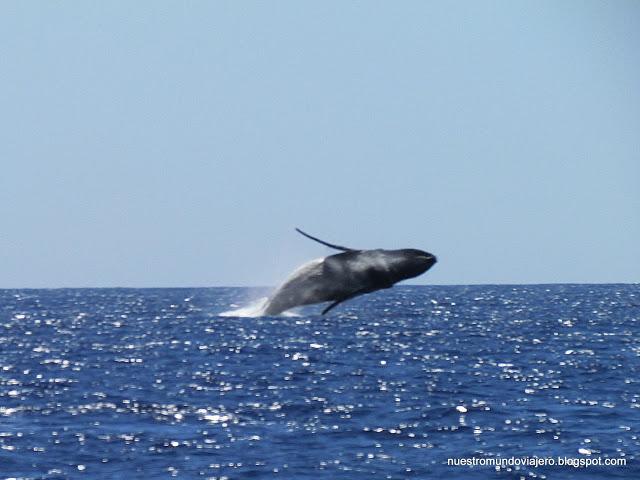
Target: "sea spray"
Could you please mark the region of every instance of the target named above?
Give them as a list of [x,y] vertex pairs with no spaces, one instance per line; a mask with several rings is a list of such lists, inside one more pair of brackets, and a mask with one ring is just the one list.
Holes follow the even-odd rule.
[[[250,318],[263,316],[265,315],[264,311],[267,305],[269,298],[267,297],[262,297],[252,301],[248,305],[223,312],[217,315],[223,317],[245,317]],[[293,310],[281,313],[279,316],[292,317],[300,316]],[[232,303],[231,307],[236,307],[238,306]]]
[[[256,317],[263,316],[263,313],[268,301],[268,297],[263,297],[253,301],[246,306],[237,308],[220,313],[219,316],[226,317]],[[231,307],[239,307],[232,303]]]

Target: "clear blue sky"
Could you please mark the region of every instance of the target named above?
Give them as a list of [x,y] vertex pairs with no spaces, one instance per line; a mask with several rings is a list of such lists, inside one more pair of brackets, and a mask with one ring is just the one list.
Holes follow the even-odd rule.
[[481,2],[323,2],[129,2],[0,2],[0,287],[273,285],[302,261],[332,252],[293,233],[296,225],[328,241],[360,248],[418,247],[435,253],[441,261],[417,283],[432,284],[584,282],[638,282],[640,273],[640,1],[556,1]]

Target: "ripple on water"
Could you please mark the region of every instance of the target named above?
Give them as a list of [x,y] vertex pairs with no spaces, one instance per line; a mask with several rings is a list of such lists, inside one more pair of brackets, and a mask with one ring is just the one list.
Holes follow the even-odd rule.
[[[347,471],[349,478],[452,476],[447,457],[546,455],[627,457],[626,475],[640,476],[637,464],[640,393],[637,387],[640,346],[638,332],[638,285],[559,285],[553,286],[402,287],[356,299],[325,318],[314,307],[302,310],[297,317],[221,317],[216,314],[238,307],[255,293],[242,289],[116,289],[0,291],[0,461],[7,476],[30,478],[72,478],[90,475],[100,478],[202,477],[207,478],[332,478]],[[489,473],[510,478],[510,471],[477,470],[464,473],[483,478]],[[521,469],[521,475],[544,478],[550,469]]]

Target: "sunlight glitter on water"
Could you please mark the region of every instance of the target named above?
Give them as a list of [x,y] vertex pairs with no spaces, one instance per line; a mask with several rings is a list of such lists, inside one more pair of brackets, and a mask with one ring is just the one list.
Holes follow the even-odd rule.
[[[633,462],[639,449],[640,397],[636,382],[640,368],[636,286],[479,286],[475,287],[403,287],[358,299],[323,318],[314,306],[302,310],[299,317],[220,317],[217,313],[239,306],[251,292],[235,289],[2,291],[0,326],[0,460],[8,476],[31,478],[119,478],[183,477],[333,478],[347,471],[350,478],[451,476],[444,462],[450,456],[538,454],[625,456],[631,463],[625,474],[639,473]],[[549,471],[521,471],[530,478],[543,478]],[[468,472],[471,478],[486,478],[487,471]],[[516,472],[493,472],[504,479]]]

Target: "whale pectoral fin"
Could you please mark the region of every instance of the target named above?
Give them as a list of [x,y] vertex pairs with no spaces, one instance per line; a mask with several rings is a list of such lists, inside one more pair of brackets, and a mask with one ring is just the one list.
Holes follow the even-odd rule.
[[302,235],[321,244],[334,249],[339,250],[346,252],[351,251],[357,251],[357,250],[350,248],[332,244],[319,239],[308,234],[297,228],[295,230]]
[[340,304],[357,296],[365,293],[369,293],[367,289],[363,289],[357,291],[342,298],[334,302],[327,307],[322,311],[322,315],[324,315],[334,308]]
[[341,303],[349,299],[349,297],[342,299],[335,302],[330,305],[323,310],[321,314],[324,315]]

